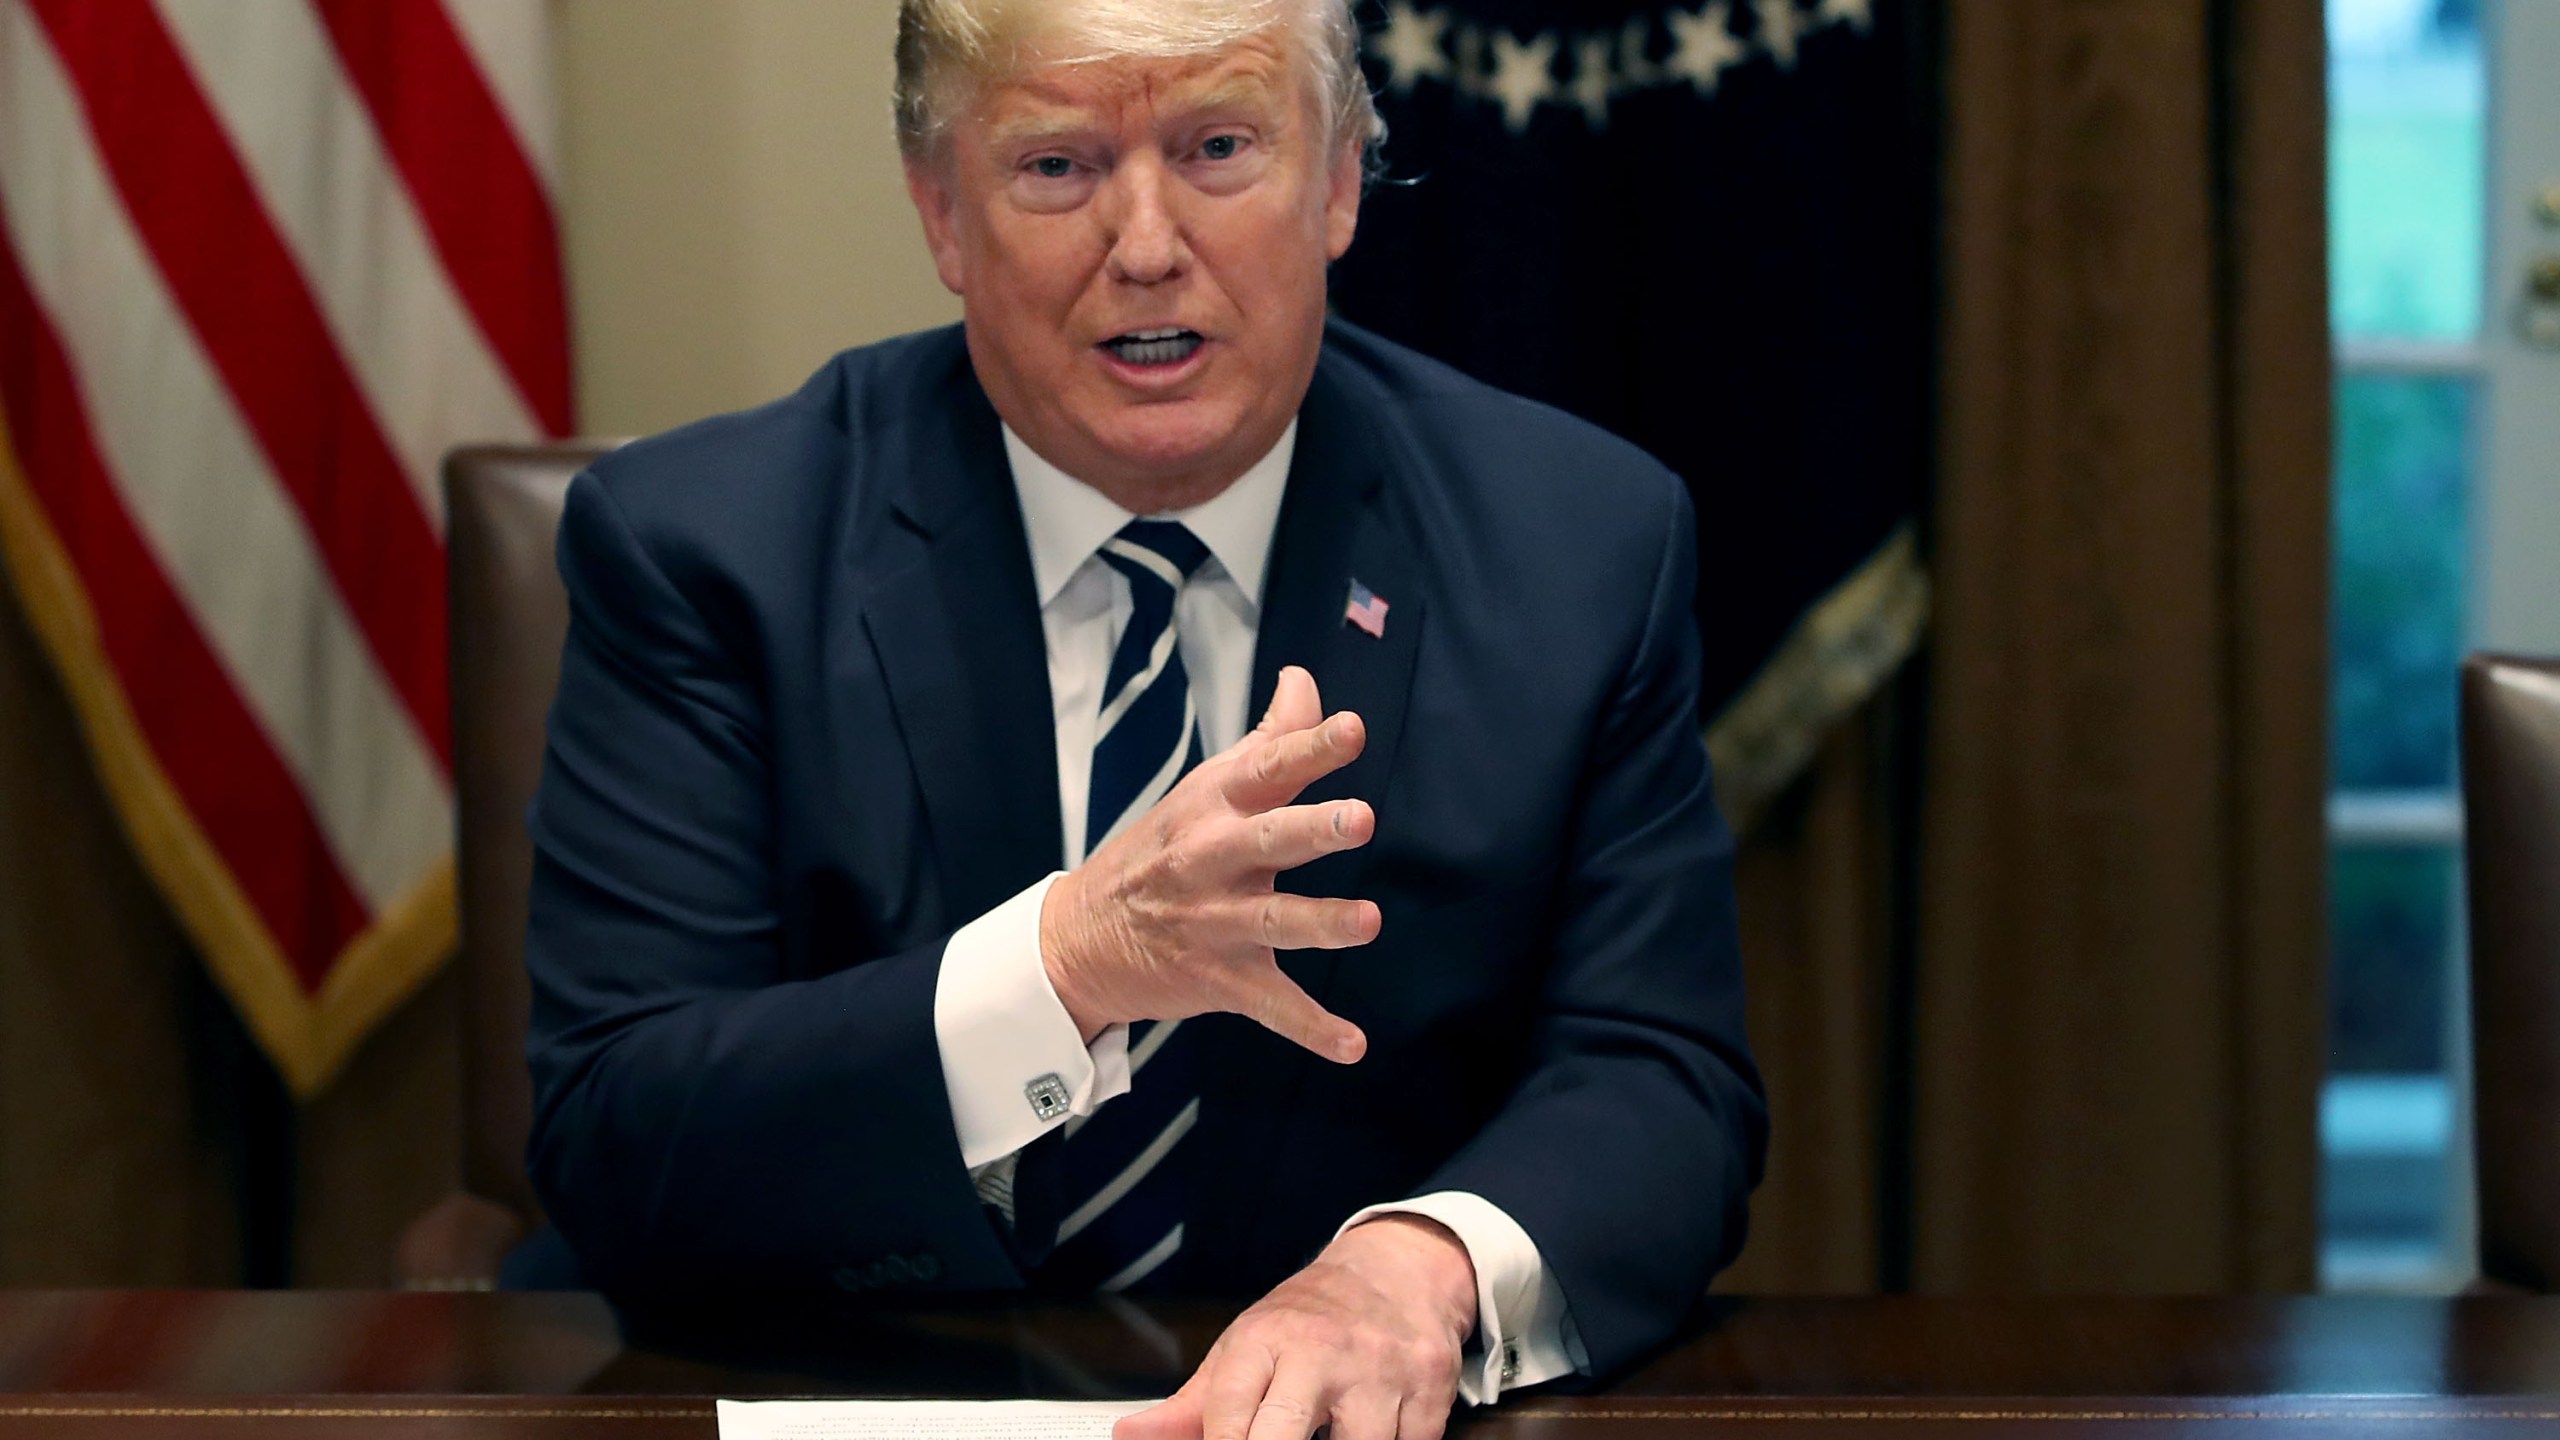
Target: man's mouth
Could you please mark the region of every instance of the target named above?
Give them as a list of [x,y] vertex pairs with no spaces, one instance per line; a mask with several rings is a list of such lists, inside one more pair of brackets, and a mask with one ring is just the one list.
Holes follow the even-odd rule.
[[1103,347],[1124,363],[1136,366],[1171,366],[1186,360],[1203,342],[1203,336],[1176,326],[1128,332],[1102,342]]

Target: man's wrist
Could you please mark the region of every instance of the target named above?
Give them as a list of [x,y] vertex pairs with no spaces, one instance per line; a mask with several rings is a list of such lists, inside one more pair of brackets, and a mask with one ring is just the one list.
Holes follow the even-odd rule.
[[1375,1246],[1391,1255],[1395,1273],[1407,1279],[1395,1289],[1418,1288],[1418,1298],[1448,1325],[1461,1346],[1476,1330],[1478,1319],[1478,1288],[1471,1254],[1453,1230],[1431,1218],[1398,1211],[1373,1217],[1346,1230],[1334,1243],[1357,1257],[1362,1250]]
[[1075,982],[1073,914],[1078,875],[1072,871],[1060,876],[1051,886],[1043,900],[1038,928],[1040,957],[1052,988],[1086,1046],[1090,1047],[1111,1022],[1097,1016]]

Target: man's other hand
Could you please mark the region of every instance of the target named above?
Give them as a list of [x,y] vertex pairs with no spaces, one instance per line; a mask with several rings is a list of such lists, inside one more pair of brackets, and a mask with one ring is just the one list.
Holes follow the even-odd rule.
[[1386,1215],[1354,1227],[1337,1238],[1316,1260],[1241,1315],[1221,1336],[1190,1380],[1162,1404],[1119,1421],[1113,1440],[1304,1440],[1329,1423],[1333,1440],[1439,1440],[1454,1402],[1462,1353],[1477,1318],[1476,1282],[1466,1250],[1444,1226],[1417,1216]]
[[1357,947],[1377,937],[1381,921],[1374,901],[1294,896],[1275,891],[1275,876],[1321,856],[1366,844],[1375,830],[1374,811],[1358,798],[1317,805],[1292,804],[1306,786],[1357,758],[1365,742],[1365,724],[1350,711],[1326,717],[1312,675],[1294,665],[1281,671],[1270,708],[1252,733],[1190,772],[1147,812],[1052,886],[1041,908],[1040,949],[1054,989],[1089,1044],[1107,1025],[1143,1019],[1174,1020],[1216,1010],[1241,1014],[1327,1059],[1350,1064],[1366,1053],[1360,1029],[1325,1010],[1279,969],[1274,951]]

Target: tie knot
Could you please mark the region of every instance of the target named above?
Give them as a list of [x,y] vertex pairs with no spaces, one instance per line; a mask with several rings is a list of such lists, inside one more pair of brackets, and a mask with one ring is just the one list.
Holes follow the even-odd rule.
[[1142,519],[1129,522],[1102,548],[1104,556],[1135,579],[1141,569],[1170,588],[1177,589],[1206,561],[1209,553],[1204,543],[1181,522]]

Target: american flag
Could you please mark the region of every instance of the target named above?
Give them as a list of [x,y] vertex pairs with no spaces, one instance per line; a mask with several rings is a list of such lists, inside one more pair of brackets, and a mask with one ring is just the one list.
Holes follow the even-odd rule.
[[1383,638],[1385,619],[1389,606],[1387,601],[1373,592],[1356,578],[1351,582],[1344,619],[1374,637]]
[[0,0],[0,535],[11,580],[74,698],[95,761],[138,851],[219,979],[296,1092],[321,1088],[365,1033],[438,965],[452,944],[451,800],[439,459],[457,441],[566,435],[571,427],[567,334],[552,195],[545,6],[504,0]]

